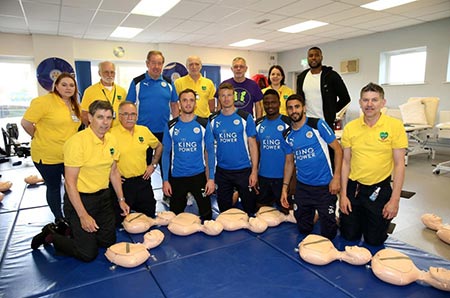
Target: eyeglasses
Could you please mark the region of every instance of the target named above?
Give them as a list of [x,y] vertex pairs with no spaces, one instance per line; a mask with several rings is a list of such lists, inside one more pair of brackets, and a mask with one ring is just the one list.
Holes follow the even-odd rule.
[[120,113],[118,114],[127,118],[130,116],[133,118],[137,117],[137,113],[133,113],[135,112],[131,113],[126,112],[124,113]]

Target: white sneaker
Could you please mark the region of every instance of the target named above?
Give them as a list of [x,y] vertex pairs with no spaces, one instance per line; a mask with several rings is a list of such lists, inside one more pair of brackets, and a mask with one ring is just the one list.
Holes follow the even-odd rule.
[[187,205],[189,206],[193,205],[193,203],[195,199],[193,195],[189,192],[188,192],[186,196],[187,200]]

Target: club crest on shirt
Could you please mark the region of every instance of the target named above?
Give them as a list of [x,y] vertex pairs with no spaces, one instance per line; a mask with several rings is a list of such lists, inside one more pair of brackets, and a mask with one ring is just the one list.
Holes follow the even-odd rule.
[[115,150],[114,149],[112,146],[109,150],[111,155],[114,155]]
[[380,136],[381,141],[383,141],[387,139],[389,135],[388,132],[380,132],[379,136]]
[[196,135],[197,134],[200,132],[200,128],[196,127],[193,129],[193,131]]
[[173,133],[176,137],[178,135],[180,131],[179,130],[178,128],[174,128],[174,132]]
[[259,133],[264,133],[265,130],[265,126],[261,125],[259,128]]
[[161,86],[164,87],[168,86],[167,85],[167,84],[164,80],[162,83],[161,81]]
[[140,143],[143,143],[144,139],[144,137],[140,136],[139,135],[138,139]]
[[313,132],[312,131],[308,131],[306,134],[306,136],[308,139],[313,137]]
[[277,128],[277,130],[281,132],[282,131],[284,131],[285,127],[282,125],[278,125]]
[[240,124],[240,120],[239,119],[235,119],[234,121],[233,119],[233,124],[235,125],[239,125]]

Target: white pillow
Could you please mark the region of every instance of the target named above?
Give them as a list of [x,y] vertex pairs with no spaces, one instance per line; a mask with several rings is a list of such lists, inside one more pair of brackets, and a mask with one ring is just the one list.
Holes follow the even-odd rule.
[[421,103],[421,101],[410,101],[406,103],[399,106],[403,121],[404,124],[415,124],[426,125],[428,124],[425,112],[425,108],[424,104]]

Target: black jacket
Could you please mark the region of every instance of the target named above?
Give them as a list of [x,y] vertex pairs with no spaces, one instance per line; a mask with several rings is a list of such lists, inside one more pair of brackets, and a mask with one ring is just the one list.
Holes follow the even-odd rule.
[[[340,75],[330,67],[323,65],[321,75],[321,91],[323,107],[323,111],[325,120],[330,127],[333,128],[333,124],[335,120],[336,114],[338,112],[343,108],[351,101],[350,96],[346,87]],[[305,97],[303,90],[303,84],[306,76],[310,69],[307,69],[298,75],[297,80],[297,93]]]

